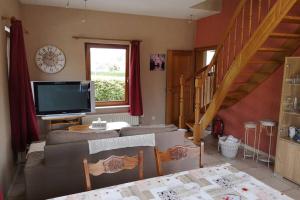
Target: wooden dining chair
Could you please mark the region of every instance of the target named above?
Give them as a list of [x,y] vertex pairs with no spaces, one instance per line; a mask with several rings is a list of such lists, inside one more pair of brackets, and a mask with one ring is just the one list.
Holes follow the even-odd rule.
[[173,147],[172,147],[163,152],[162,152],[157,148],[155,146],[155,154],[156,162],[157,174],[160,176],[164,175],[162,167],[162,163],[176,160],[181,160],[187,158],[199,157],[199,167],[202,167],[201,162],[201,151],[200,153],[201,148],[199,147],[187,147],[178,145]]
[[122,156],[115,156],[113,155],[104,160],[100,160],[96,163],[88,163],[87,159],[83,159],[83,164],[85,177],[86,189],[87,191],[91,190],[91,182],[90,175],[94,176],[98,176],[107,173],[112,174],[110,173],[115,173],[119,172],[123,170],[130,170],[136,168],[138,165],[138,173],[139,179],[143,179],[144,176],[143,171],[143,151],[141,150],[137,155],[130,157],[126,155]]

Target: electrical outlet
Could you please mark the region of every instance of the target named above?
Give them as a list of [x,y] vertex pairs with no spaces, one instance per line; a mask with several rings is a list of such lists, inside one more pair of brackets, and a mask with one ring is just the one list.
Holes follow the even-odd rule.
[[154,120],[157,118],[154,116],[152,116],[151,119]]

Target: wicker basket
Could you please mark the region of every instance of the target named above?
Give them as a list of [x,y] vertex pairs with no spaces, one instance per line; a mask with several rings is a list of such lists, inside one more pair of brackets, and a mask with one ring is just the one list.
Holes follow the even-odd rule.
[[240,141],[235,143],[233,142],[224,142],[227,140],[222,138],[219,139],[219,144],[221,148],[222,155],[228,158],[235,158],[238,152],[239,147],[241,142]]

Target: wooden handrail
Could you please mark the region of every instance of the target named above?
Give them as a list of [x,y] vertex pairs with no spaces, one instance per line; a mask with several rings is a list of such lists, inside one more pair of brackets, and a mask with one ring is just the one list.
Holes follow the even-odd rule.
[[211,69],[214,65],[220,52],[222,48],[223,47],[228,35],[229,35],[231,30],[235,24],[237,18],[243,9],[247,1],[248,0],[241,0],[234,13],[231,19],[223,37],[217,48],[215,53],[209,65],[207,65],[199,70],[196,71],[195,75],[190,76],[185,79],[186,82],[190,81],[195,78],[195,76],[199,75],[204,72],[206,71],[210,71]]
[[220,44],[218,45],[215,53],[209,65],[204,66],[204,67],[199,70],[196,71],[195,75],[190,76],[185,79],[186,82],[190,81],[195,78],[195,76],[199,75],[204,72],[208,70],[209,71],[214,64],[217,59],[218,55],[219,54],[221,49],[224,45],[224,41],[225,42],[227,37],[235,23],[235,19],[237,18],[244,6],[247,1],[248,0],[241,0],[230,21],[229,24],[228,28],[227,28],[223,37]]
[[217,58],[221,50],[224,45],[228,35],[229,35],[231,30],[232,30],[233,26],[234,26],[235,20],[239,15],[243,9],[247,1],[248,0],[241,0],[234,13],[229,23],[229,25],[225,32],[225,33],[221,41],[216,50],[216,52],[213,57],[209,65],[208,66],[207,70],[210,70],[217,60]]
[[[218,46],[212,59],[208,65],[196,71],[194,75],[187,77],[186,79],[180,78],[180,118],[184,115],[183,111],[184,105],[184,97],[183,97],[185,86],[184,82],[190,82],[191,80],[195,80],[195,99],[194,103],[195,113],[195,122],[193,128],[195,144],[200,142],[201,134],[210,122],[220,106],[229,88],[240,71],[239,70],[246,65],[250,58],[245,49],[249,51],[261,51],[267,49],[259,49],[258,45],[255,42],[265,39],[266,35],[262,35],[262,25],[266,26],[266,18],[270,18],[270,13],[276,13],[275,8],[271,7],[274,3],[269,0],[262,5],[263,0],[258,0],[257,3],[252,0],[240,0],[230,20],[226,30]],[[285,4],[289,5],[284,1],[297,1],[295,0],[277,0],[274,7],[279,10],[287,8],[279,7]],[[268,10],[266,15],[262,12],[262,8],[267,6]],[[276,37],[292,37],[292,35],[281,35],[277,34]],[[252,39],[256,34],[261,34],[259,39]],[[249,50],[249,43],[254,41],[253,47]],[[201,114],[204,108],[204,116]],[[180,127],[183,120],[180,119]],[[282,17],[277,14],[276,17]],[[259,33],[258,29],[261,29]],[[270,31],[268,26],[267,29]]]
[[[240,50],[244,49],[244,43],[248,43],[249,39],[250,39],[252,34],[256,29],[256,25],[254,21],[256,15],[253,11],[253,0],[241,0],[237,6],[229,22],[229,24],[221,40],[211,61],[208,66],[203,69],[201,69],[201,73],[195,75],[201,75],[201,82],[196,77],[195,84],[195,113],[194,136],[195,143],[199,142],[198,139],[201,138],[201,134],[203,127],[203,125],[199,118],[200,116],[200,112],[202,105],[206,109],[206,105],[209,105],[214,98],[216,88],[218,88],[220,83],[224,82],[224,77],[226,77],[232,63],[236,60]],[[262,18],[261,7],[262,9],[261,0],[259,0],[258,5],[258,11],[257,13],[258,23],[259,25]],[[209,76],[209,72],[214,72],[213,75],[215,76]],[[192,76],[185,80],[190,80],[196,76]],[[241,26],[237,26],[239,21],[241,21]],[[237,43],[231,43],[236,41],[240,41]],[[199,100],[196,98],[200,98],[200,106],[199,104]],[[198,86],[199,81],[202,85]],[[271,6],[269,2],[268,7]]]
[[205,73],[209,65],[207,65],[203,67],[195,72],[196,73],[192,75],[185,79],[185,82],[191,81],[192,80],[197,76],[201,75],[204,71]]
[[[222,104],[229,91],[231,86],[234,82],[236,78],[247,65],[251,58],[257,51],[262,50],[262,48],[260,48],[273,32],[274,30],[291,9],[298,1],[296,0],[277,0],[272,6],[269,10],[265,17],[261,18],[261,22],[257,26],[250,29],[245,30],[246,33],[250,33],[250,37],[248,37],[241,49],[229,64],[228,69],[224,74],[221,81],[220,86],[214,95],[208,108],[208,109],[202,117],[200,123],[199,131],[195,132],[194,130],[194,139],[200,138],[203,131],[209,124],[218,111]],[[215,55],[207,70],[209,70],[216,65],[217,58],[221,48],[223,47],[224,43],[222,42],[219,46]],[[243,8],[245,1],[241,1],[240,6],[236,11]],[[271,1],[268,1],[268,7],[271,7]],[[278,50],[282,51],[285,49],[274,49],[274,48],[270,50]],[[249,25],[253,23],[251,21],[249,18]],[[196,143],[200,143],[200,139],[199,141],[193,141]],[[250,4],[251,4],[253,0],[249,0]],[[233,17],[231,22],[235,21]],[[225,37],[225,41],[228,39]],[[269,52],[270,48],[267,49]],[[249,6],[252,8],[252,5]]]

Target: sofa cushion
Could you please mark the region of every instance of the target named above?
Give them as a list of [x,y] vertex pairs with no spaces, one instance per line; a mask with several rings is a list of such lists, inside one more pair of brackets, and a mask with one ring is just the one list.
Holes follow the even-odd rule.
[[76,142],[91,140],[108,138],[119,137],[119,133],[115,131],[108,131],[92,132],[84,133],[67,131],[65,130],[55,130],[57,131],[53,131],[47,134],[46,143],[48,145],[52,145],[65,143]]
[[167,125],[164,124],[160,125],[147,125],[143,126],[129,127],[122,128],[120,131],[120,136],[128,136],[144,134],[157,133],[169,132],[176,131],[178,128],[174,125],[173,124]]

